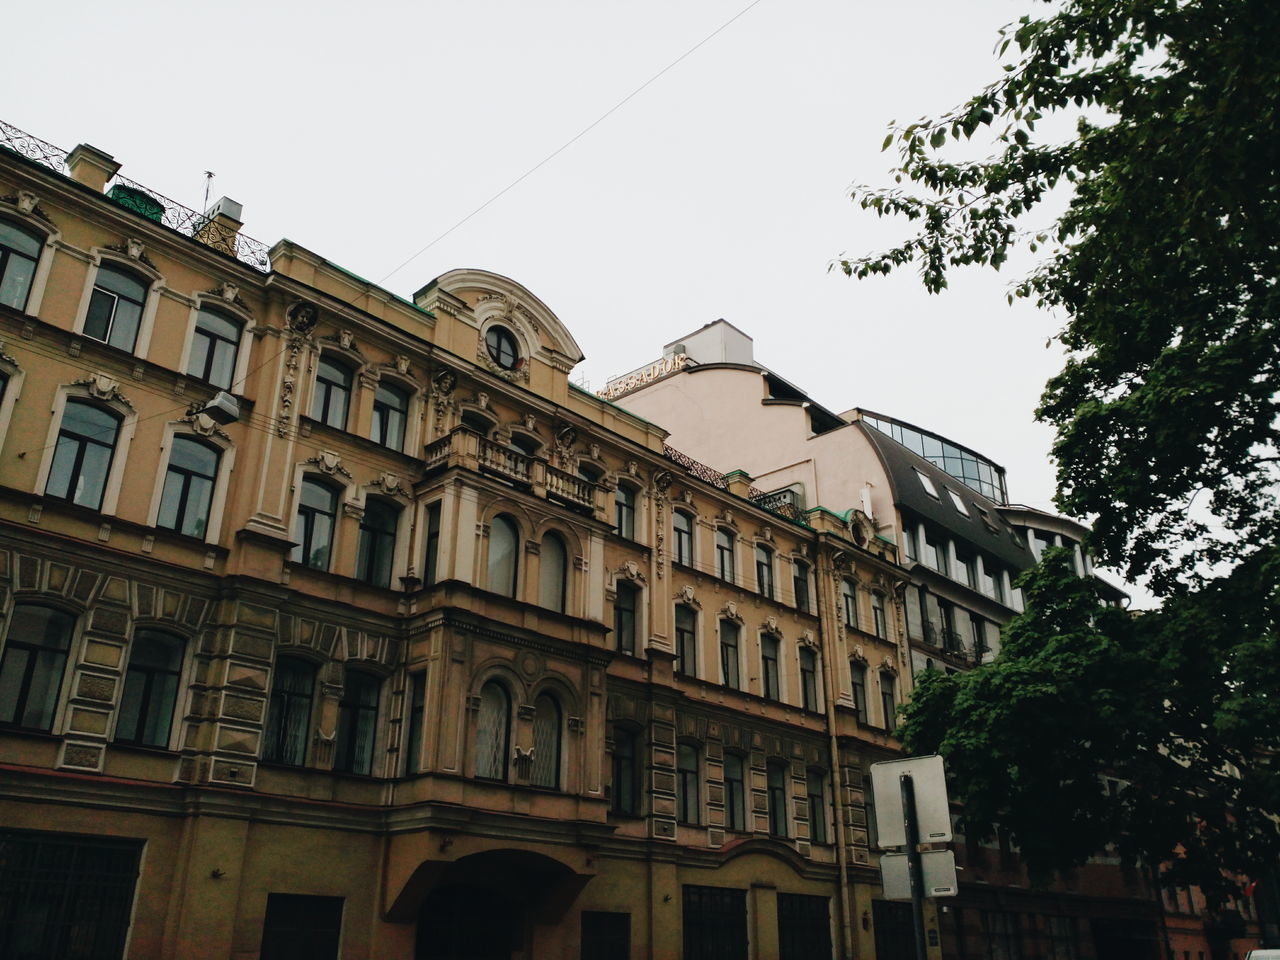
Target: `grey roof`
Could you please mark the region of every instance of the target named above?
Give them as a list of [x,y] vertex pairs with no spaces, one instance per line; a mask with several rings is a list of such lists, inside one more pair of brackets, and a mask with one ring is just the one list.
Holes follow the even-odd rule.
[[[895,504],[935,524],[1017,570],[1028,568],[1035,563],[1034,555],[1002,516],[998,505],[878,430],[853,421],[879,454],[893,485]],[[917,472],[929,478],[940,495],[937,500],[926,491],[917,476]],[[952,491],[968,508],[968,517],[957,510],[946,490]]]

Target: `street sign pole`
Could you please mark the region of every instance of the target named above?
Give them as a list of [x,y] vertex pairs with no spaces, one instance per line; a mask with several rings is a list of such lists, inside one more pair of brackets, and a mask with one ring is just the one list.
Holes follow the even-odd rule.
[[919,829],[916,812],[914,783],[911,774],[903,774],[900,778],[901,797],[905,823],[907,862],[910,882],[915,950],[915,960],[927,960],[924,920],[924,881],[919,843]]

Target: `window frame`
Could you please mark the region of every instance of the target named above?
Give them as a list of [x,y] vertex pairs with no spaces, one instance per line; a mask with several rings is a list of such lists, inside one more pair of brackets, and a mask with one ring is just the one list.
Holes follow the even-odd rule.
[[[506,326],[494,323],[488,326],[483,335],[485,354],[496,366],[505,371],[517,371],[525,364],[520,340],[512,330]],[[508,348],[511,355],[508,363],[504,359],[504,347]]]
[[859,660],[850,658],[851,695],[856,719],[860,724],[869,725],[870,721],[867,688],[867,664]]
[[[558,791],[563,788],[563,763],[565,747],[564,724],[565,712],[559,697],[549,690],[544,689],[535,695],[532,701],[534,710],[532,735],[533,755],[530,767],[529,782],[531,786]],[[550,723],[544,726],[542,738],[539,737],[540,703],[550,706],[551,718]],[[551,761],[544,764],[543,758],[548,744],[553,748]],[[538,781],[545,772],[545,782]]]
[[[346,358],[339,358],[334,352],[322,352],[317,359],[309,414],[311,419],[333,429],[347,431],[355,392],[354,387],[357,373]],[[334,398],[341,398],[341,410],[334,406]],[[326,367],[338,374],[338,378],[326,373]]]
[[774,556],[774,550],[766,545],[756,544],[755,549],[755,568],[757,591],[760,595],[771,601],[775,599]]
[[886,602],[886,595],[881,591],[874,589],[871,593],[871,605],[874,636],[881,639],[889,639],[887,623]]
[[[399,384],[383,378],[378,381],[374,389],[370,437],[373,442],[397,452],[403,452],[409,439],[410,412],[413,400],[413,391]],[[384,390],[389,393],[399,395],[403,400],[404,406],[402,410],[381,400],[379,394]],[[388,442],[394,422],[390,414],[401,414],[398,443]]]
[[698,611],[690,605],[681,603],[676,605],[673,619],[675,638],[675,651],[676,657],[674,669],[677,674],[689,677],[698,677],[697,648]]
[[[271,687],[268,695],[266,723],[264,723],[261,756],[262,762],[304,768],[311,753],[311,736],[316,705],[316,688],[318,680],[318,667],[312,660],[287,652],[278,655],[272,668]],[[310,687],[306,692],[279,689],[283,664],[288,664],[291,670],[301,668],[295,676],[301,676],[304,670]],[[290,746],[289,728],[300,721],[302,736]],[[301,754],[293,752],[298,746]]]
[[[486,573],[485,588],[491,592],[514,599],[518,598],[521,568],[520,553],[522,538],[520,525],[514,517],[506,513],[500,513],[493,516],[488,525],[489,532],[486,562]],[[495,530],[502,530],[504,536],[510,535],[510,573],[499,582],[498,577],[504,572],[498,565],[501,561],[500,554],[495,553]]]
[[0,291],[3,291],[5,277],[15,254],[23,259],[32,261],[30,272],[21,304],[7,304],[17,311],[32,316],[38,312],[44,289],[44,282],[47,276],[47,269],[43,270],[49,259],[43,254],[54,238],[45,230],[41,230],[21,216],[15,216],[12,211],[6,210],[0,221],[26,237],[35,241],[37,253],[34,257],[16,248],[0,243]]
[[[179,714],[178,708],[185,695],[184,676],[189,643],[187,638],[170,630],[149,626],[137,626],[130,641],[121,690],[120,702],[116,709],[113,743],[168,749],[172,746],[174,725]],[[164,735],[159,739],[149,739],[142,734],[149,718],[150,709],[158,698],[153,695],[153,684],[158,675],[172,677],[173,689],[167,696],[167,720],[163,725]],[[143,638],[159,638],[177,648],[176,667],[169,668],[135,665],[138,642]],[[125,705],[130,693],[131,677],[142,674],[141,707],[138,712],[134,736],[123,736],[121,728],[124,718]]]
[[781,666],[780,662],[781,650],[781,638],[773,634],[765,633],[760,636],[761,664],[761,695],[766,699],[778,702],[782,701]]
[[[722,767],[725,804],[725,826],[727,830],[737,832],[748,832],[747,788],[750,768],[748,758],[742,754],[726,750]],[[729,759],[735,760],[738,765],[737,778],[730,778]]]
[[896,677],[893,673],[882,669],[879,673],[879,680],[881,708],[883,714],[884,728],[888,733],[893,733],[897,728],[897,720]]
[[[611,757],[611,777],[610,812],[618,815],[635,817],[641,815],[643,796],[640,757],[641,732],[631,727],[615,725]],[[618,749],[621,743],[629,744],[629,752]]]
[[[161,484],[160,500],[154,525],[159,529],[165,529],[203,541],[216,540],[218,532],[213,526],[224,448],[203,438],[184,433],[173,433],[167,445],[167,460]],[[207,475],[199,473],[193,468],[174,465],[174,455],[180,444],[190,444],[213,453],[214,461],[212,473]],[[208,499],[203,520],[203,529],[198,532],[189,532],[185,529],[192,486],[197,479],[208,481]],[[165,512],[171,474],[179,477],[180,488],[175,516],[175,526],[162,522],[161,515]]]
[[[544,608],[563,613],[567,612],[567,600],[569,592],[569,550],[564,537],[556,531],[547,531],[540,542],[538,559],[539,571],[539,605]],[[558,563],[552,553],[559,549]],[[549,551],[548,543],[554,544]]]
[[[694,542],[696,523],[696,518],[688,511],[677,509],[672,512],[673,538],[673,562],[689,567],[693,567],[695,563]],[[679,525],[683,521],[687,526],[683,528]]]
[[[331,568],[334,555],[341,511],[340,500],[343,490],[330,481],[312,474],[303,474],[298,483],[298,499],[294,517],[293,537],[297,545],[291,550],[290,559],[292,563],[311,569],[327,571]],[[329,534],[323,564],[312,563],[309,555],[315,553],[314,534],[316,517],[327,517],[329,521]],[[304,502],[304,489],[309,486],[323,491],[331,498],[332,512],[326,513],[323,509]]]
[[[354,578],[373,586],[391,590],[396,570],[396,552],[399,545],[399,529],[405,508],[396,501],[380,497],[368,496],[365,501],[364,508],[358,524]],[[370,516],[371,510],[387,512],[383,516],[391,519],[390,530],[374,528]],[[383,549],[385,549],[386,582],[382,582],[380,570],[383,565]]]
[[825,772],[816,768],[809,768],[806,773],[806,795],[808,810],[809,838],[812,843],[824,845],[829,843],[827,790],[826,785],[827,778]]
[[[68,395],[56,421],[56,429],[47,473],[44,478],[43,496],[79,506],[105,514],[109,489],[112,483],[123,432],[125,418],[111,406],[90,398]],[[70,432],[65,425],[68,411],[71,406],[82,407],[105,414],[115,422],[115,428],[109,443],[95,437]],[[84,460],[88,443],[109,451],[102,469],[98,496],[95,503],[79,502],[73,490],[83,478]],[[49,488],[62,454],[64,433],[76,446],[66,483],[67,495],[52,493]]]
[[[182,365],[185,375],[209,384],[219,389],[234,393],[242,378],[242,362],[248,353],[244,348],[246,334],[251,330],[250,320],[228,309],[226,303],[208,303],[201,301],[193,308],[194,316],[185,359]],[[230,378],[227,384],[212,378],[218,355],[216,347],[220,343],[231,344]],[[236,328],[236,337],[233,341],[224,334],[201,327],[201,321],[206,315],[220,319]],[[204,353],[203,369],[199,372],[193,369],[198,349],[202,349]],[[197,341],[202,336],[207,342],[199,347]]]
[[[507,685],[494,677],[489,677],[480,687],[476,696],[479,701],[474,738],[475,760],[475,778],[492,782],[508,782],[511,768],[511,726],[514,702]],[[491,760],[500,762],[500,769],[493,772],[483,772],[481,763],[485,758],[485,745],[480,738],[485,731],[482,726],[485,708],[484,704],[485,690],[499,691],[503,699],[501,715],[492,732],[499,740],[490,747]],[[483,770],[493,769],[487,766]]]
[[[149,315],[155,278],[140,271],[137,265],[126,265],[112,258],[102,258],[98,262],[95,269],[87,279],[88,291],[82,317],[78,317],[77,332],[85,337],[121,350],[132,355],[137,355],[143,338],[144,327],[149,325]],[[122,301],[135,306],[137,311],[131,339],[127,346],[113,341]],[[99,300],[99,294],[111,300],[105,335],[100,337],[89,331],[90,318],[94,311],[94,303]],[[134,299],[121,291],[101,285],[104,271],[141,286],[140,299]]]
[[638,492],[635,487],[627,483],[619,482],[615,488],[614,503],[614,530],[616,534],[629,540],[636,540]]
[[804,711],[817,712],[820,708],[818,676],[819,665],[816,651],[809,647],[801,645],[798,651],[799,672],[801,692],[801,704]]
[[790,835],[789,827],[787,778],[789,777],[789,767],[785,760],[771,759],[766,762],[766,791],[769,833],[774,839],[788,839]]
[[[25,656],[17,686],[18,694],[13,703],[13,719],[0,721],[0,728],[52,733],[59,725],[72,652],[77,645],[80,617],[59,606],[17,599],[5,621],[4,644],[0,652],[0,680],[15,650],[24,650]],[[64,618],[65,628],[61,647],[13,637],[14,624],[20,610],[26,608],[48,611],[52,618]],[[45,676],[45,703],[34,724],[26,722],[29,711],[33,681],[38,670]],[[52,651],[53,657],[41,659],[40,652]]]
[[729,583],[736,584],[736,549],[737,537],[735,531],[722,527],[717,527],[715,536],[716,572],[719,578]]
[[[726,618],[720,618],[718,625],[718,646],[720,658],[721,684],[731,689],[741,690],[741,625],[734,621]],[[728,638],[732,638],[732,642],[727,642]],[[732,650],[732,657],[728,654]]]
[[683,741],[677,744],[676,783],[677,808],[676,813],[677,823],[692,826],[699,826],[702,822],[701,758],[702,752],[698,745]]
[[792,559],[793,574],[792,579],[793,593],[796,609],[805,613],[812,613],[812,602],[809,579],[810,575],[810,568],[808,563],[798,559]]
[[[362,776],[373,776],[379,728],[379,716],[382,698],[383,679],[376,674],[364,669],[346,668],[342,693],[338,706],[338,723],[335,736],[333,770],[338,772]],[[356,699],[359,685],[372,694],[372,702]]]
[[[615,584],[614,597],[614,647],[618,652],[635,657],[639,639],[640,588],[628,580],[622,579]],[[622,603],[623,596],[629,598],[629,605]],[[629,613],[630,619],[625,619]]]

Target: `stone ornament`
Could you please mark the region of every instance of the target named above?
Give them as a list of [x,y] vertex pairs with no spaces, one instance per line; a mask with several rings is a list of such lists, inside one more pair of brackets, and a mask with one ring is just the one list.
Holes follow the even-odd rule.
[[324,474],[331,476],[336,474],[351,479],[352,475],[343,465],[339,454],[330,450],[322,450],[317,455],[307,459],[305,463],[314,467]]
[[120,392],[118,381],[101,372],[98,372],[89,377],[74,381],[74,385],[85,387],[87,392],[94,398],[103,401],[114,401],[119,402],[132,410],[134,405]]

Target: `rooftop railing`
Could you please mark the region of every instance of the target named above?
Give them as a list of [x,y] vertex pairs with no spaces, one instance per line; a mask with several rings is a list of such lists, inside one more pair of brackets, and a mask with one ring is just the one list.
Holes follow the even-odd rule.
[[[268,245],[221,223],[208,215],[189,208],[141,184],[116,174],[107,185],[106,198],[129,210],[216,250],[234,257],[241,262],[264,273],[271,270]],[[0,120],[0,147],[68,177],[67,152]]]
[[[748,489],[748,499],[754,504],[776,515],[800,524],[807,524],[800,505],[798,496],[794,490],[789,489],[767,492],[753,486]],[[687,473],[721,490],[728,490],[729,486],[727,476],[664,443],[664,457],[683,468]]]

